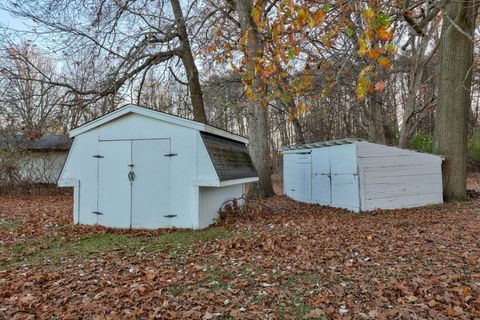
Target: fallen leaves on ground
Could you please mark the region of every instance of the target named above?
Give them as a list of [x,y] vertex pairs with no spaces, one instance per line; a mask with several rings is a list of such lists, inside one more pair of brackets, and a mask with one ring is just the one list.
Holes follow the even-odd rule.
[[[174,238],[181,231],[115,231],[103,228],[71,225],[71,195],[60,192],[26,197],[0,196],[0,221],[17,221],[0,230],[0,319],[53,319],[140,319],[147,318],[170,319],[184,318],[199,319],[413,319],[470,319],[480,317],[480,210],[478,201],[412,209],[353,214],[343,210],[299,203],[282,196],[270,198],[247,213],[229,213],[220,226],[216,226],[225,236],[185,243],[171,250],[149,249],[149,242],[165,233]],[[121,234],[139,242],[131,247],[112,244],[87,255],[72,255],[53,261],[48,256],[52,236],[66,246],[80,246],[83,235]],[[42,259],[31,259],[43,252]],[[17,246],[25,249],[17,253]]]

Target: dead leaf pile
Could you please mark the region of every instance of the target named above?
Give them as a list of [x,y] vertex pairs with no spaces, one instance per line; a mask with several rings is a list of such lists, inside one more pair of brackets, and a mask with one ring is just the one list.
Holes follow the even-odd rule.
[[[166,232],[116,231],[142,240],[142,247],[101,250],[88,256],[69,256],[56,263],[46,259],[34,263],[27,259],[35,252],[29,252],[18,262],[0,263],[0,319],[25,319],[33,315],[37,319],[141,319],[145,318],[172,319],[388,319],[471,319],[480,317],[480,201],[412,209],[355,214],[343,210],[299,203],[282,196],[276,196],[265,201],[263,207],[241,216],[230,214],[219,228],[229,236],[190,243],[174,250],[148,250],[149,239]],[[83,234],[108,233],[112,231],[104,228],[81,227],[69,225],[72,203],[69,195],[57,194],[30,198],[0,197],[0,219],[15,219],[22,224],[15,228],[0,228],[0,259],[13,258],[15,245],[32,246],[33,250],[41,250],[35,245],[55,233],[67,243],[74,243]]]

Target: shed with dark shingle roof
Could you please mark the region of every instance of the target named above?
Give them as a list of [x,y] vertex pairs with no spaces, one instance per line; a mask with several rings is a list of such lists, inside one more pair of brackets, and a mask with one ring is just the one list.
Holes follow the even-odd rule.
[[119,228],[158,228],[169,227],[192,228],[205,228],[218,218],[218,211],[224,204],[235,199],[242,205],[244,190],[244,184],[259,181],[247,149],[248,139],[230,132],[201,123],[133,105],[128,105],[121,108],[70,131],[70,136],[75,139],[59,181],[59,186],[73,186],[75,191],[74,223],[95,224]]

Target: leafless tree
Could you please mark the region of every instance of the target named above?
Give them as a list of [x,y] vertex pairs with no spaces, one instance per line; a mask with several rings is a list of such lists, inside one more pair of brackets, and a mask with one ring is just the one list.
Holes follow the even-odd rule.
[[[113,0],[81,1],[34,0],[20,1],[10,0],[2,7],[17,16],[29,19],[36,25],[33,34],[26,35],[44,43],[51,54],[62,60],[81,51],[83,52],[83,59],[71,62],[75,64],[92,64],[103,66],[96,75],[88,78],[88,82],[77,83],[74,75],[51,76],[45,73],[42,82],[64,88],[72,103],[93,103],[106,97],[115,96],[133,86],[141,94],[143,81],[150,71],[160,67],[164,68],[176,59],[180,59],[183,64],[182,73],[187,76],[185,82],[189,90],[194,119],[203,123],[207,122],[205,114],[199,76],[194,60],[188,32],[188,16],[191,6],[187,7],[186,16],[179,0],[162,1],[136,0],[117,1]],[[37,67],[28,57],[23,57],[25,62]]]

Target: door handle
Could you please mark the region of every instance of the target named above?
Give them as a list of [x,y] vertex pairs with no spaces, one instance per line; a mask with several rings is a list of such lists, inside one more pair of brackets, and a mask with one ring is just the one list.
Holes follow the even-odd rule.
[[135,179],[135,173],[132,171],[131,170],[128,174],[128,178],[130,182],[133,182]]

